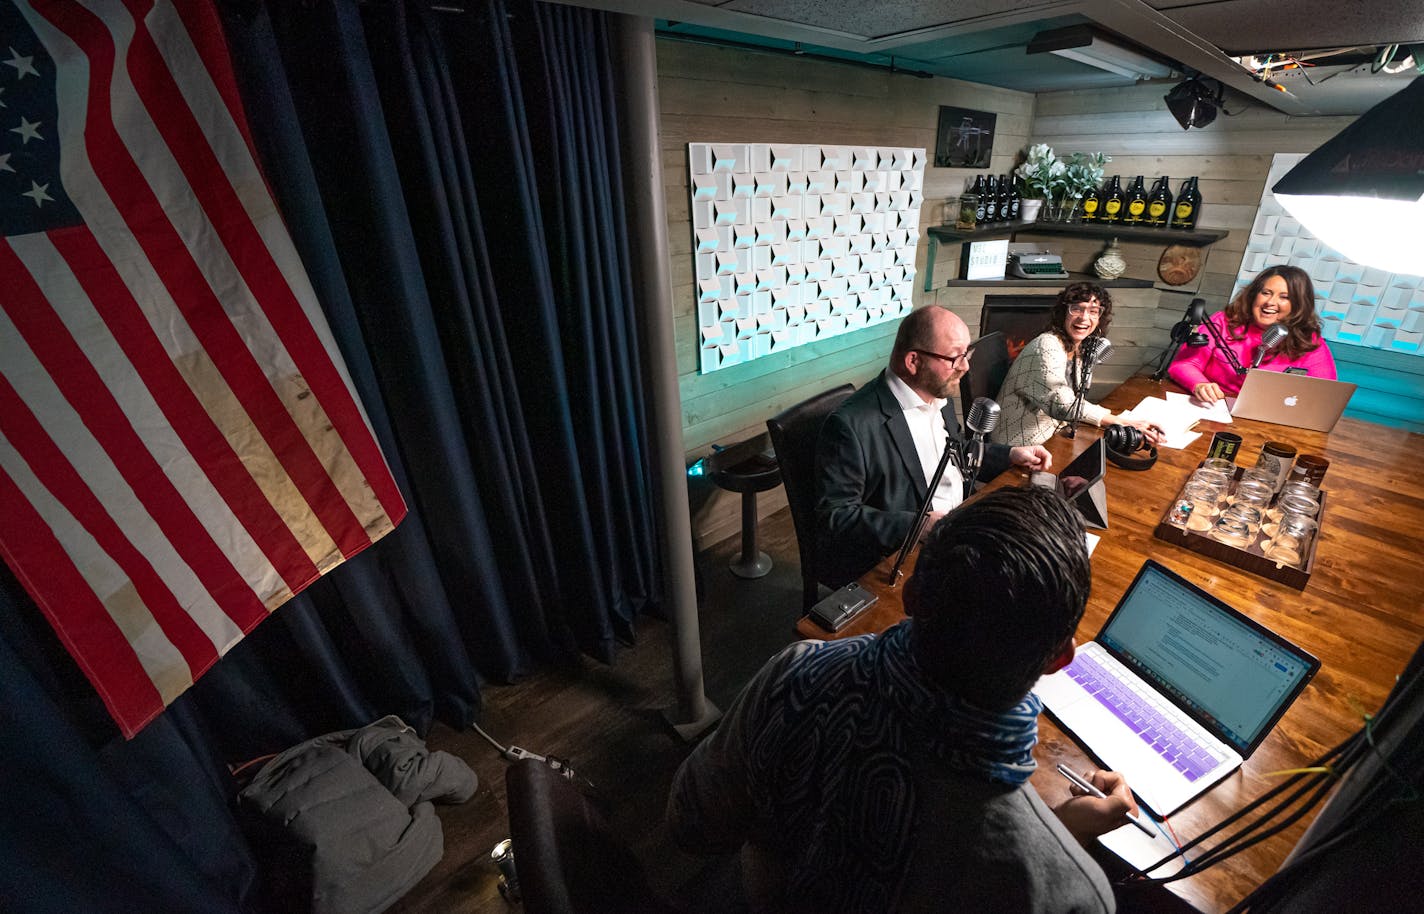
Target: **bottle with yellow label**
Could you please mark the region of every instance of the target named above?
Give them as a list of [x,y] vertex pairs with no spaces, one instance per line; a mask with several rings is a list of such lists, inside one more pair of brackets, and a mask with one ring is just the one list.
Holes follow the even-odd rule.
[[1169,189],[1170,177],[1163,176],[1158,179],[1149,195],[1146,224],[1150,227],[1163,228],[1167,226],[1172,210],[1173,197]]
[[1126,195],[1125,205],[1122,219],[1122,223],[1126,225],[1139,225],[1144,224],[1147,210],[1148,196],[1144,184],[1143,176],[1138,175]]
[[1100,220],[1103,194],[1100,188],[1094,186],[1087,191],[1081,201],[1081,222],[1085,224],[1095,223]]
[[1123,216],[1124,196],[1120,183],[1120,177],[1115,175],[1105,196],[1100,221],[1109,224],[1115,224],[1120,222]]
[[1195,230],[1199,213],[1201,198],[1197,188],[1197,177],[1188,178],[1178,195],[1171,219],[1169,224],[1172,229],[1191,231]]

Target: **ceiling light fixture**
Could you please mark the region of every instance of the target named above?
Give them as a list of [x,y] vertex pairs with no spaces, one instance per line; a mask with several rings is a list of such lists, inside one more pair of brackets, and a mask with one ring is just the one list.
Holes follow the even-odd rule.
[[1306,157],[1271,188],[1283,207],[1316,237],[1357,263],[1407,275],[1424,275],[1424,245],[1419,242],[1420,225],[1424,225],[1424,76],[1415,77],[1405,88],[1367,111],[1349,126]]
[[1195,76],[1180,83],[1164,96],[1167,107],[1184,131],[1193,127],[1203,128],[1213,122],[1218,109],[1222,107],[1224,91],[1223,85],[1218,81],[1214,92],[1200,76]]
[[1169,76],[1172,72],[1171,66],[1142,53],[1114,42],[1090,26],[1077,25],[1041,32],[1034,36],[1027,46],[1027,54],[1049,53],[1134,80]]

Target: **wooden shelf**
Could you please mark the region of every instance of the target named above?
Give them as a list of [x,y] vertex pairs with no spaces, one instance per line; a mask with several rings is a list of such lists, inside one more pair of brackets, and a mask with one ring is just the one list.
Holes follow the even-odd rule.
[[1165,228],[1147,228],[1134,226],[1043,222],[1036,221],[993,224],[963,232],[948,224],[927,228],[928,247],[923,289],[928,293],[934,290],[934,268],[937,251],[940,243],[955,243],[966,244],[973,241],[1008,237],[1011,241],[1018,234],[1071,236],[1094,238],[1116,238],[1122,241],[1158,242],[1164,245],[1179,244],[1198,246],[1208,245],[1225,237],[1230,233],[1223,230],[1184,231]]
[[928,234],[942,243],[962,242],[1025,234],[1040,234],[1106,238],[1115,237],[1123,241],[1160,241],[1166,244],[1207,245],[1228,236],[1228,231],[1212,230],[1183,231],[1171,229],[1089,223],[1016,222],[990,225],[968,231],[960,231],[949,225],[934,226],[927,229]]
[[1151,280],[1128,278],[1105,280],[1091,274],[1070,272],[1064,277],[1026,279],[1018,276],[1007,275],[1001,279],[972,280],[952,279],[942,283],[941,288],[956,287],[1045,287],[1060,288],[1071,282],[1089,281],[1105,288],[1153,288],[1155,284]]

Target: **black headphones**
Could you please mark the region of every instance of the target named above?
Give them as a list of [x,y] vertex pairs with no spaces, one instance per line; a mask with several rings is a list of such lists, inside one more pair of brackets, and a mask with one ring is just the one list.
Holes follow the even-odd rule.
[[[1107,459],[1116,466],[1132,471],[1144,471],[1152,467],[1158,459],[1158,450],[1149,444],[1143,433],[1137,427],[1121,424],[1116,424],[1107,427],[1104,431],[1103,438],[1107,451]],[[1147,457],[1137,457],[1132,455],[1141,450],[1147,450]]]

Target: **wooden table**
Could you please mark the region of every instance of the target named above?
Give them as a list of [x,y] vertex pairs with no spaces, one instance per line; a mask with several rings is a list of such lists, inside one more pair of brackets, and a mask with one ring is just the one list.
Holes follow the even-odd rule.
[[[1248,420],[1228,425],[1201,422],[1202,437],[1185,450],[1162,449],[1158,464],[1144,473],[1108,466],[1106,482],[1110,523],[1092,557],[1093,591],[1077,635],[1080,644],[1094,637],[1146,558],[1155,559],[1317,656],[1323,662],[1319,674],[1242,768],[1170,818],[1179,839],[1189,841],[1276,784],[1266,773],[1306,764],[1362,726],[1361,713],[1377,710],[1424,635],[1424,485],[1420,481],[1420,455],[1424,453],[1424,436],[1344,418],[1329,435]],[[1213,431],[1233,430],[1244,438],[1237,463],[1252,466],[1263,442],[1277,439],[1331,460],[1323,485],[1330,498],[1327,525],[1320,531],[1314,573],[1302,592],[1154,538],[1152,533],[1166,506],[1205,454]],[[1195,877],[1170,884],[1171,890],[1200,911],[1221,911],[1232,906],[1277,869],[1305,829],[1305,822]],[[899,587],[885,583],[892,556],[861,580],[880,597],[879,603],[838,634],[830,636],[805,617],[796,629],[805,638],[845,637],[884,630],[904,618]],[[1085,766],[1089,762],[1078,745],[1043,718],[1033,784],[1051,806],[1067,797],[1066,783],[1052,771],[1056,762]],[[1136,376],[1102,401],[1118,411],[1175,386]],[[1056,436],[1049,444],[1056,471],[1098,438],[1099,431],[1085,426],[1074,440]],[[1027,473],[1013,468],[984,488],[1026,484]]]

